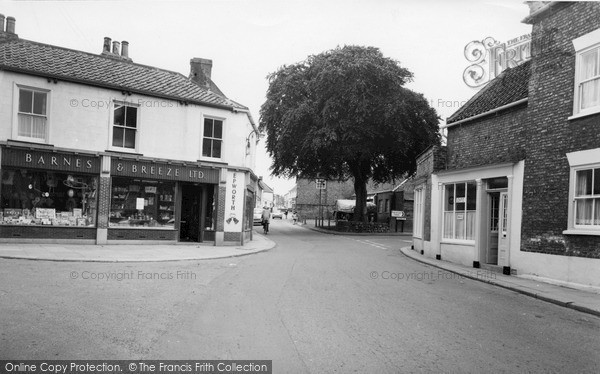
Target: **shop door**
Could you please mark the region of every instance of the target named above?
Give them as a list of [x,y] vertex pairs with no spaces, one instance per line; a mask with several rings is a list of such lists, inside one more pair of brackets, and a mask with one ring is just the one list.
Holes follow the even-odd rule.
[[200,241],[200,219],[202,195],[202,190],[200,186],[188,185],[183,184],[182,187],[181,212],[180,231],[180,241],[185,241],[196,242]]
[[508,237],[507,233],[508,229],[508,192],[501,192],[499,198],[499,211],[498,234],[498,251],[503,254],[503,258],[505,259],[508,248]]
[[499,207],[500,203],[500,193],[494,192],[488,194],[489,208],[489,227],[487,248],[486,255],[486,263],[489,264],[497,265],[498,261],[498,255],[499,221],[499,215],[500,211]]

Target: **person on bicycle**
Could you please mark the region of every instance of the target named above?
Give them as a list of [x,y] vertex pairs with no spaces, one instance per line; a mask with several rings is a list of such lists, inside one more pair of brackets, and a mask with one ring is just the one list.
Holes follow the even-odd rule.
[[269,222],[271,214],[270,210],[265,206],[263,209],[262,216],[261,214],[261,219],[265,235],[266,234],[268,233],[269,226]]

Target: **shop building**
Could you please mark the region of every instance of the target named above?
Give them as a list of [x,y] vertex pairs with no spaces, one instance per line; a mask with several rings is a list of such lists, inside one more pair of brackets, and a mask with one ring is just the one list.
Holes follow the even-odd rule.
[[239,245],[251,239],[252,216],[258,179],[253,172],[258,131],[248,108],[227,98],[211,79],[212,61],[198,58],[191,59],[189,76],[133,62],[129,55],[129,45],[105,38],[101,53],[95,54],[24,40],[15,33],[15,19],[0,15],[0,122],[4,124],[0,129],[0,241],[11,242],[151,243],[180,242],[209,242],[219,245]]
[[415,190],[415,221],[414,248],[427,256],[475,267],[485,267],[509,274],[538,276],[560,282],[568,282],[593,287],[600,287],[600,170],[600,13],[600,4],[589,2],[530,2],[531,12],[524,22],[532,25],[532,57],[530,61],[506,70],[482,89],[447,120],[448,141],[446,147],[431,149],[419,157],[417,171],[418,184]]

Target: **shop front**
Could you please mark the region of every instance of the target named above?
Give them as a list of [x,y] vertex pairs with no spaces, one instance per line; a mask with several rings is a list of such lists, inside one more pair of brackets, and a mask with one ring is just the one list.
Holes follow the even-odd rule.
[[7,241],[63,240],[94,241],[96,236],[98,198],[97,194],[100,169],[100,158],[96,155],[87,155],[81,153],[2,146],[1,152],[0,215],[0,240]]
[[108,230],[107,238],[109,242],[160,241],[202,242],[215,240],[215,203],[221,168],[200,167],[193,163],[189,164],[151,160],[141,160],[113,157],[111,161],[110,174],[111,179]]

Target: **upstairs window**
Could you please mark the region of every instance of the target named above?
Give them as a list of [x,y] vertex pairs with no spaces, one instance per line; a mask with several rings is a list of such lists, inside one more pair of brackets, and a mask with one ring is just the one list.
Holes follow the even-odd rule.
[[115,102],[114,106],[113,115],[112,146],[115,147],[134,150],[136,147],[136,141],[138,125],[137,123],[138,119],[138,107],[127,105]]
[[600,113],[600,28],[581,36],[572,41],[576,54],[575,82],[574,87],[573,117],[585,116],[591,114]]
[[579,112],[600,106],[600,46],[599,46],[580,54],[578,90],[579,100]]
[[203,142],[202,145],[202,156],[205,157],[217,158],[221,158],[222,149],[223,133],[223,121],[215,119],[205,118],[204,121]]
[[47,98],[48,92],[19,88],[18,120],[17,131],[18,138],[22,138],[27,140],[40,141],[47,141]]

